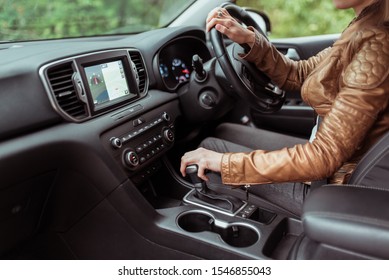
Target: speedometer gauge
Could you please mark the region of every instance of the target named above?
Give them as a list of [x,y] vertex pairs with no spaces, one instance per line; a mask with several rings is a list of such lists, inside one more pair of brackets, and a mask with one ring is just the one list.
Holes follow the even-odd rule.
[[184,82],[188,80],[190,76],[190,71],[182,60],[178,58],[174,58],[172,61],[172,64],[171,69],[174,77],[176,81],[177,81],[180,83]]

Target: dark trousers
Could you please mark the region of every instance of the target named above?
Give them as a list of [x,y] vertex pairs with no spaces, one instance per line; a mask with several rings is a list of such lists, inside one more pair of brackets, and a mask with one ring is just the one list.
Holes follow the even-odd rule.
[[[291,147],[296,144],[308,142],[307,140],[263,130],[235,124],[222,124],[217,128],[215,136],[204,139],[199,146],[222,153],[227,152],[249,152],[253,150],[260,149],[271,151],[287,147]],[[249,188],[249,192],[293,213],[300,216],[302,211],[302,205],[305,198],[309,191],[309,186],[303,183],[297,182],[293,183],[281,183],[275,184],[253,185]],[[210,178],[211,182],[221,184],[221,177],[213,174]]]

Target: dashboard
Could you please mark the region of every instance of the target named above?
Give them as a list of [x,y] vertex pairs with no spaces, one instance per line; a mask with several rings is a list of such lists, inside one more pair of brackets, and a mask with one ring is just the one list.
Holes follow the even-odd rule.
[[[210,55],[205,43],[205,35],[203,29],[190,27],[178,27],[154,30],[130,36],[114,36],[44,41],[14,43],[2,43],[0,51],[0,151],[0,168],[2,175],[0,194],[3,202],[0,216],[5,217],[0,222],[1,228],[8,228],[0,243],[0,255],[15,247],[34,234],[49,196],[54,203],[51,209],[57,219],[52,227],[63,233],[122,184],[130,181],[137,185],[142,183],[161,167],[161,159],[177,142],[177,121],[182,115],[179,97],[175,89],[186,84],[192,73],[191,58],[196,53],[208,60]],[[13,214],[12,209],[16,204],[20,214]]]
[[[40,67],[39,73],[53,108],[58,113],[66,120],[76,122],[82,122],[120,107],[133,103],[146,96],[149,89],[149,76],[142,53],[137,48],[125,48],[104,50],[77,55],[54,61]],[[212,57],[203,40],[197,37],[185,36],[170,41],[161,47],[155,56],[157,66],[152,69],[156,73],[160,89],[175,93],[178,87],[188,82],[193,71],[192,60],[193,56],[198,55],[204,63]]]
[[[151,104],[155,101],[150,97],[151,91],[160,90],[169,95],[178,87],[179,82],[173,81],[173,73],[168,69],[168,75],[160,76],[159,63],[170,66],[175,58],[181,59],[191,73],[191,56],[197,52],[196,48],[199,47],[199,54],[205,57],[210,57],[209,51],[205,45],[205,33],[201,28],[189,27],[178,27],[156,30],[129,36],[114,36],[31,42],[23,42],[16,45],[12,43],[1,43],[0,58],[2,62],[0,69],[1,102],[0,111],[2,117],[0,121],[0,139],[8,139],[18,135],[22,135],[38,129],[48,128],[64,121],[83,122],[139,102],[144,99]],[[126,81],[122,85],[128,84],[128,92],[117,98],[113,98],[114,94],[108,95],[109,99],[99,96],[98,91],[93,92],[91,81],[99,84],[101,77],[93,75],[93,67],[115,61],[122,62]],[[75,88],[75,92],[71,94],[67,91],[58,94],[61,100],[57,100],[53,92],[52,86],[48,76],[61,68],[68,71],[67,86]],[[61,108],[62,100],[72,95],[78,105],[73,111],[66,112]]]
[[[110,129],[101,136],[103,144],[119,165],[136,182],[141,182],[156,169],[155,160],[173,146],[175,138],[175,119],[179,115],[177,102],[171,102],[175,106],[162,105],[150,112],[143,112],[145,108],[144,102],[150,103],[152,96],[149,92],[149,74],[146,67],[146,63],[141,51],[135,48],[125,48],[121,49],[111,49],[81,54],[54,61],[40,67],[39,73],[53,109],[67,121],[78,123],[97,118],[111,112],[111,118],[120,121],[132,116],[136,118],[122,125]],[[154,71],[160,81],[159,86],[162,90],[172,93],[180,86],[188,82],[193,71],[192,58],[195,54],[200,56],[204,62],[211,58],[210,53],[202,39],[192,36],[184,36],[170,41],[161,47],[157,52],[154,59],[158,66],[158,70]]]
[[[147,70],[147,63],[141,50],[137,48],[114,48],[74,55],[48,63],[40,67],[39,74],[52,107],[66,122],[81,123],[107,116],[121,124],[116,124],[101,134],[101,140],[105,148],[125,173],[135,182],[141,182],[153,173],[157,168],[156,160],[174,145],[175,137],[175,120],[180,115],[178,102],[173,100],[177,97],[172,95],[180,86],[188,82],[193,71],[192,58],[197,53],[205,62],[211,58],[210,53],[202,39],[195,36],[182,36],[171,40],[164,44],[155,52],[153,68]],[[156,76],[156,83],[150,82],[152,76]],[[155,107],[151,111],[147,109],[151,104]],[[153,91],[157,89],[161,90],[157,94]],[[156,99],[155,94],[161,97]],[[171,100],[165,105],[166,100]]]
[[112,178],[101,187],[105,189],[131,178],[139,182],[147,178],[158,166],[158,159],[174,146],[176,139],[176,120],[182,116],[180,102],[175,89],[187,83],[193,70],[191,63],[192,56],[197,53],[205,60],[210,59],[210,52],[205,44],[205,35],[203,29],[190,27],[181,27],[155,30],[131,36],[72,39],[21,43],[16,47],[11,43],[2,44],[0,55],[2,62],[0,69],[0,115],[0,155],[0,166],[6,175],[3,179],[5,189],[23,182],[52,170],[79,170],[78,174],[92,174],[91,178],[101,178],[101,183]]

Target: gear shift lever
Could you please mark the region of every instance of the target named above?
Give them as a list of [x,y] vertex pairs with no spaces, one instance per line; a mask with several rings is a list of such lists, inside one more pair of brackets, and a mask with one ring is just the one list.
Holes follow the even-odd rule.
[[186,175],[190,177],[189,178],[192,183],[196,189],[197,190],[201,190],[205,188],[206,186],[205,182],[200,178],[197,175],[198,170],[198,166],[196,165],[188,165],[186,168]]
[[217,193],[209,189],[206,184],[202,179],[197,176],[198,169],[198,165],[190,165],[186,167],[186,173],[194,186],[195,192],[188,196],[188,200],[197,204],[211,208],[215,208],[221,210],[226,211],[230,213],[234,213],[244,205],[242,201],[232,196]]

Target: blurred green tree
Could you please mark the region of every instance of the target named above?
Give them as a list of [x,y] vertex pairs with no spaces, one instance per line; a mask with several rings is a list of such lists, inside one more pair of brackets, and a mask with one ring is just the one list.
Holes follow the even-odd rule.
[[162,2],[155,0],[71,0],[61,1],[39,0],[0,0],[0,40],[26,40],[59,38],[85,36],[100,35],[109,33],[132,32],[137,32],[158,27],[159,21],[160,5],[158,6],[156,2]]
[[341,33],[347,26],[354,16],[353,10],[339,10],[335,8],[331,0],[295,0],[291,1],[281,0],[237,0],[236,3],[241,6],[246,7],[252,7],[265,12],[270,18],[272,25],[272,30],[271,37],[275,38],[280,37],[288,37],[305,36],[322,34]]
[[[162,1],[154,0],[68,0],[64,1],[36,0],[0,0],[0,41],[31,40],[100,35],[111,33],[125,33],[138,32],[159,27],[167,24],[171,18],[178,14],[190,2],[186,0],[166,0]],[[338,11],[334,8],[331,0],[322,1],[314,0],[295,0],[291,1],[279,0],[237,0],[237,5],[254,7],[269,14],[273,26],[272,37],[288,37],[332,33],[339,33],[345,28],[353,16],[353,11]]]

